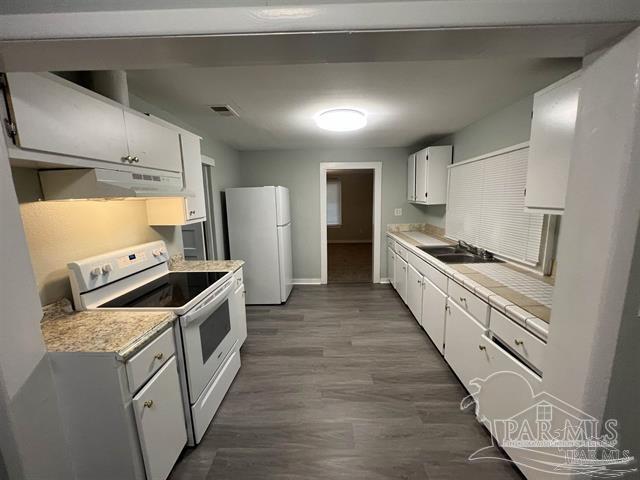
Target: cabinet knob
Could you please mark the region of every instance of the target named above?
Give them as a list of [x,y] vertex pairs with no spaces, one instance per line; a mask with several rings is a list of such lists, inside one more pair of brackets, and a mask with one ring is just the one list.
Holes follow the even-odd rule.
[[137,156],[133,156],[135,157],[132,157],[131,161],[134,163],[139,163],[139,158]]
[[525,343],[521,340],[517,339],[515,339],[515,344],[519,346],[523,345]]
[[161,352],[157,353],[154,356],[155,359],[160,360],[164,357],[164,354]]
[[123,162],[127,162],[131,163],[133,158],[129,155],[126,156],[121,158]]
[[478,347],[480,351],[484,351],[486,350],[486,346],[482,345],[479,345]]
[[465,297],[459,297],[460,302],[462,302],[466,303],[466,301],[467,301]]
[[154,404],[154,401],[152,400],[148,400],[143,403],[144,408],[152,408]]

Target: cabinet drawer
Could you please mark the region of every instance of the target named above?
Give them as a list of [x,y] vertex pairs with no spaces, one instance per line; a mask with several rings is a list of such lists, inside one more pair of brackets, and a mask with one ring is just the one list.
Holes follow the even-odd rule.
[[233,275],[235,281],[234,285],[236,288],[243,284],[243,270],[244,269],[240,268],[239,269],[235,271]]
[[401,245],[396,243],[396,252],[400,257],[406,261],[408,261],[409,257],[409,253],[408,249],[407,249]]
[[492,308],[491,315],[490,328],[494,335],[512,350],[538,370],[542,372],[543,361],[545,353],[546,344],[510,319],[498,311]]
[[410,253],[409,259],[409,263],[424,276],[430,280],[433,284],[441,290],[446,293],[448,288],[448,277],[424,260],[412,253]]
[[449,288],[448,293],[452,300],[464,310],[475,318],[479,322],[485,326],[489,326],[489,314],[490,306],[474,294],[454,281],[450,281],[448,288]]
[[173,329],[171,327],[162,334],[129,360],[126,364],[126,370],[130,392],[134,393],[172,356],[175,352]]
[[396,246],[395,248],[396,242],[391,238],[387,237],[387,247],[391,248],[395,253],[396,250]]
[[187,438],[185,419],[175,356],[172,356],[165,365],[145,386],[133,399],[133,404],[142,454],[145,466],[147,480],[165,480],[168,476],[179,455],[186,444]]

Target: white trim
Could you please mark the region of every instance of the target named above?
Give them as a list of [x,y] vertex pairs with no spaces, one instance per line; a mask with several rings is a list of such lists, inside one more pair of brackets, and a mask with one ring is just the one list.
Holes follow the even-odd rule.
[[328,240],[327,243],[330,244],[368,244],[372,243],[372,240],[341,240],[335,239],[337,240]]
[[507,147],[494,151],[475,157],[462,161],[453,163],[446,167],[449,169],[460,166],[470,163],[486,159],[514,151],[523,149],[529,147],[529,141]]
[[382,162],[324,162],[320,164],[320,173],[319,177],[320,185],[320,237],[321,271],[321,283],[326,285],[328,276],[327,273],[327,232],[326,203],[327,197],[326,190],[327,172],[330,170],[351,170],[355,169],[374,170],[374,191],[373,214],[373,249],[372,253],[373,257],[372,261],[373,269],[373,283],[380,283],[381,228],[382,183]]
[[383,277],[385,278],[381,278],[380,283],[383,284],[391,284],[391,282],[389,278],[387,277]]
[[201,155],[201,161],[203,164],[215,167],[215,159],[205,155]]
[[292,280],[292,284],[295,285],[320,285],[321,283],[321,279],[317,278],[293,278]]

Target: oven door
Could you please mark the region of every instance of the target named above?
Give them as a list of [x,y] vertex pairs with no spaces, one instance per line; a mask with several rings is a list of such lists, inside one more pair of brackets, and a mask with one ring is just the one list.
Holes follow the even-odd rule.
[[233,279],[229,279],[199,304],[180,318],[189,391],[190,403],[195,404],[204,389],[223,362],[234,343],[235,339],[231,332],[230,297],[233,285]]

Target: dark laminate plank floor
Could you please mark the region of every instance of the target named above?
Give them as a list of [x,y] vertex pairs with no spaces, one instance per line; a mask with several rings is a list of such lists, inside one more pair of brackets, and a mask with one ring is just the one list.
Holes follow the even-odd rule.
[[324,286],[297,286],[285,306],[247,308],[248,338],[242,350],[242,368],[199,447],[185,451],[171,475],[171,480],[318,479],[468,479],[479,480],[521,479],[520,475],[509,465],[501,462],[471,463],[466,460],[472,452],[491,443],[488,435],[469,412],[460,411],[459,403],[466,393],[442,358],[389,285],[343,284]]

